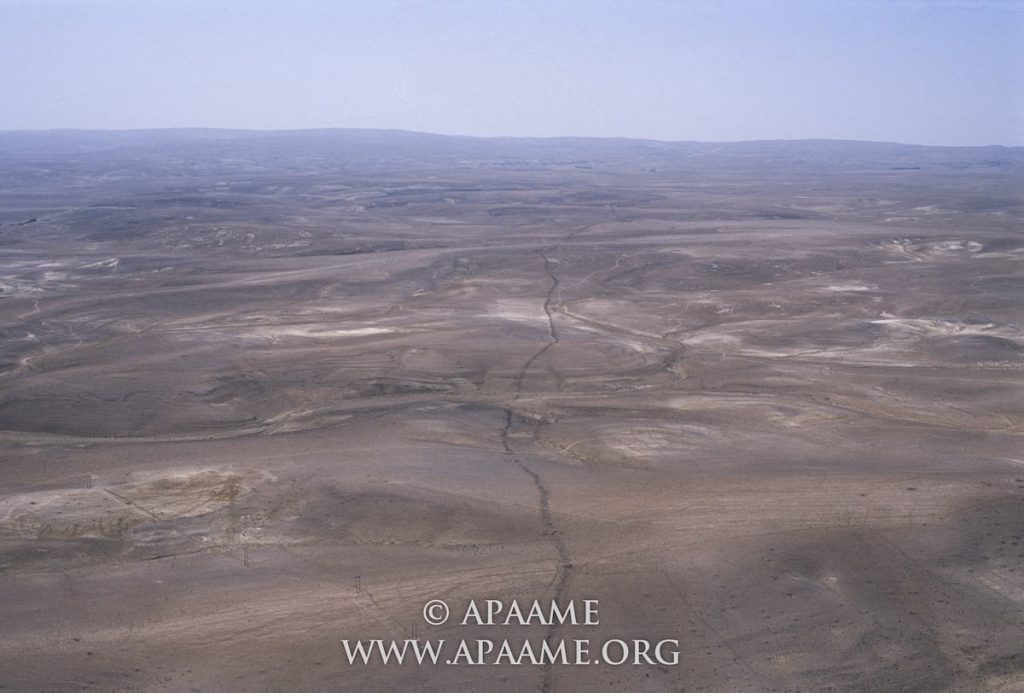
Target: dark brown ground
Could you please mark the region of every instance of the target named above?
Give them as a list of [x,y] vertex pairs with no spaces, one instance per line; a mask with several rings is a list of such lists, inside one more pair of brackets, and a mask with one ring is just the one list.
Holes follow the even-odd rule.
[[[1020,149],[938,149],[828,142],[691,145],[604,141],[491,141],[366,132],[290,133],[0,134],[0,689],[14,691],[1024,691],[1024,455],[1022,451],[1023,157]],[[341,638],[425,638],[679,638],[678,666],[352,666],[344,659]],[[425,601],[510,598],[600,600],[601,625],[593,628],[430,628],[419,614]]]

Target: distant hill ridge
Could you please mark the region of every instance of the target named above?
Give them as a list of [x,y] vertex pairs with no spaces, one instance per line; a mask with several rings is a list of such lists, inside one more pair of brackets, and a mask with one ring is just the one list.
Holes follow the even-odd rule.
[[531,138],[453,136],[395,130],[335,129],[263,131],[218,129],[78,130],[0,131],[0,161],[33,161],[113,155],[142,159],[173,157],[197,163],[237,159],[257,163],[283,163],[290,160],[314,160],[344,167],[417,167],[454,166],[530,168],[566,168],[633,171],[675,171],[680,170],[782,167],[813,170],[897,170],[978,168],[1019,172],[1024,166],[1024,146],[953,147],[823,139],[726,142],[674,142],[640,139],[573,137]]

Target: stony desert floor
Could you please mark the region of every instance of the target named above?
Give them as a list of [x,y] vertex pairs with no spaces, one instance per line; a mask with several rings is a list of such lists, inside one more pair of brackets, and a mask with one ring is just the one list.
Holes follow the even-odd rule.
[[[0,138],[0,689],[14,691],[1018,691],[1024,690],[1024,455],[1022,422],[1024,153],[1017,149],[940,149],[828,142],[704,145],[587,141],[488,141],[381,133],[8,133]],[[503,639],[679,639],[678,664],[465,666],[348,663],[340,639]],[[429,626],[420,611],[433,598],[459,609],[470,600],[600,600],[598,626]]]

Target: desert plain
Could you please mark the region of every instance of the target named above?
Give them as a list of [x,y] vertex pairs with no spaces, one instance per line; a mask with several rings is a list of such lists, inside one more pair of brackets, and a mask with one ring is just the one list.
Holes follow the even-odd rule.
[[[0,691],[557,691],[1024,691],[1024,332],[1024,149],[946,148],[828,141],[711,144],[575,139],[474,139],[373,131],[260,132],[194,131],[0,133]],[[348,662],[341,639],[503,639],[679,640],[677,664],[462,666]],[[470,600],[600,600],[599,626],[430,626],[421,609],[436,598],[459,610]]]

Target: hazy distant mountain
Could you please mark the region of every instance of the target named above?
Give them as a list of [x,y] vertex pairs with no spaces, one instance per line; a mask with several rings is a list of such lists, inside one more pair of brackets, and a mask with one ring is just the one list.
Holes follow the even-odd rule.
[[1024,165],[1024,147],[942,147],[836,140],[805,140],[710,143],[598,138],[482,138],[384,130],[333,129],[329,130],[264,131],[201,129],[165,129],[159,130],[101,131],[71,130],[0,132],[0,162],[94,164],[119,158],[149,163],[159,160],[193,167],[234,161],[245,165],[275,164],[338,168],[378,169],[447,167],[566,168],[624,171],[775,170],[781,167],[792,172],[822,170],[903,170],[977,167],[987,169],[1020,170]]

